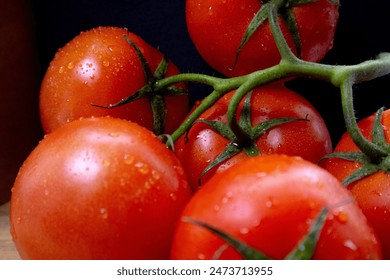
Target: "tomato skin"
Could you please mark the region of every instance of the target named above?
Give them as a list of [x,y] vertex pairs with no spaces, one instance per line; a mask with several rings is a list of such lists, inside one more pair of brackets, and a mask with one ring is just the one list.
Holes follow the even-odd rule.
[[[243,48],[235,66],[236,51],[250,22],[262,5],[261,1],[255,0],[243,0],[239,1],[229,0],[225,1],[213,0],[186,0],[186,14],[187,28],[191,38],[198,51],[204,59],[211,66],[221,73],[229,77],[242,75],[278,64],[280,60],[280,56],[267,21],[258,29]],[[320,61],[332,47],[334,35],[338,18],[338,6],[331,3],[327,0],[319,0],[319,1],[293,7],[292,11],[295,17],[301,42],[302,59],[315,62]],[[282,30],[290,47],[294,46],[292,37],[284,23],[280,20]]]
[[[114,27],[99,27],[81,33],[58,51],[49,66],[42,82],[40,94],[40,110],[42,126],[46,133],[50,132],[66,123],[81,117],[98,116],[111,116],[130,120],[148,128],[153,129],[153,117],[151,107],[147,98],[143,98],[120,107],[107,109],[90,106],[93,104],[106,106],[118,102],[122,99],[133,94],[145,85],[145,79],[141,64],[134,49],[122,36],[126,34],[140,49],[147,61],[153,73],[163,58],[163,54],[151,46],[138,36],[122,28]],[[170,133],[176,129],[189,111],[189,95],[178,96],[166,96],[167,115],[165,132]],[[165,76],[169,76],[180,73],[178,68],[170,62]],[[185,88],[185,84],[178,84],[179,87]]]
[[[310,121],[300,121],[284,124],[271,129],[257,139],[256,143],[261,154],[278,153],[301,157],[312,162],[316,163],[325,155],[332,151],[332,145],[329,132],[321,116],[311,104],[302,97],[287,88],[282,84],[276,83],[253,90],[251,98],[252,124],[255,125],[270,119],[285,117],[290,118],[304,118],[308,117]],[[225,148],[229,141],[203,122],[196,122],[190,129],[188,134],[181,137],[175,142],[175,153],[181,161],[186,171],[191,187],[197,190],[199,183],[199,178],[202,172]],[[227,123],[227,110],[230,99],[234,92],[229,92],[197,119],[218,120]],[[214,174],[232,166],[248,157],[243,151],[212,169],[203,176],[201,181],[202,185]],[[242,107],[243,100],[238,115]]]
[[169,257],[169,252],[174,226],[182,209],[191,196],[190,190],[180,163],[171,151],[164,145],[148,130],[134,123],[118,119],[105,117],[79,120],[65,125],[45,137],[27,159],[23,165],[15,182],[11,199],[10,214],[11,231],[17,249],[23,259],[165,259]]
[[[385,259],[390,259],[390,242],[389,238],[390,234],[390,175],[383,172],[378,172],[352,183],[347,186],[348,188],[356,198],[356,200],[366,216],[368,220],[377,233],[382,245],[383,254]],[[321,161],[321,165],[341,181],[342,181],[353,172],[362,166],[360,163],[345,160],[336,158],[332,158]],[[348,133],[345,133],[335,147],[335,152],[340,152],[359,151],[359,149],[353,142]],[[374,120],[374,114],[368,117],[359,121],[358,125],[363,135],[371,140],[372,138],[372,128]],[[390,130],[386,127],[390,127],[390,110],[385,110],[382,119],[386,141],[390,144]]]
[[[198,191],[194,195],[182,213],[182,217],[188,217],[205,222],[227,233],[275,259],[283,259],[308,232],[309,226],[324,207],[330,207],[313,259],[381,259],[380,245],[372,228],[368,225],[365,217],[355,202],[351,200],[352,196],[340,183],[337,179],[321,168],[300,158],[283,155],[265,155],[248,159],[221,173],[217,174]],[[176,229],[171,252],[171,259],[212,259],[215,253],[224,245],[224,241],[206,229],[181,219]],[[220,259],[242,259],[232,247],[221,252]]]

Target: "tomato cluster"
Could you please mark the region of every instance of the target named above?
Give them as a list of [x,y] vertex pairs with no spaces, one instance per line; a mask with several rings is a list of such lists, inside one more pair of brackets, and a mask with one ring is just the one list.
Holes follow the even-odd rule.
[[[22,259],[240,259],[250,258],[295,259],[375,259],[390,258],[390,249],[388,241],[389,177],[385,158],[376,165],[368,160],[358,164],[338,158],[326,158],[333,152],[330,134],[320,113],[304,98],[285,85],[286,79],[273,78],[274,82],[248,90],[231,116],[232,101],[241,88],[232,85],[247,74],[271,68],[280,62],[281,54],[270,27],[272,7],[278,7],[280,27],[289,48],[301,60],[319,62],[331,47],[338,17],[338,2],[327,0],[214,1],[186,0],[187,27],[195,45],[207,63],[228,77],[225,83],[209,82],[214,78],[182,74],[172,61],[131,31],[117,27],[100,27],[82,32],[56,53],[42,81],[40,95],[40,114],[45,136],[24,162],[14,183],[10,216],[12,236]],[[200,100],[190,109],[188,88],[184,81],[199,81],[213,86],[220,97],[209,104],[209,99]],[[365,136],[387,149],[389,130],[373,128],[371,119],[360,123]],[[342,180],[363,165],[382,166],[380,170],[345,187]],[[336,147],[335,152],[358,150],[347,134]],[[388,126],[389,116],[387,111],[373,122],[378,126]],[[249,256],[239,250],[244,247],[253,254]],[[175,137],[184,125],[189,128]]]

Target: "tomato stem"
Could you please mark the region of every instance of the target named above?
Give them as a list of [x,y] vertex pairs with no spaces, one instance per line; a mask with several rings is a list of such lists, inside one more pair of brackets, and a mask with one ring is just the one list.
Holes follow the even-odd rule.
[[388,155],[387,151],[378,145],[374,143],[369,141],[366,137],[364,137],[359,128],[356,119],[354,111],[353,98],[353,92],[352,85],[353,87],[353,82],[352,78],[347,78],[341,85],[341,96],[343,113],[347,131],[350,135],[353,141],[366,156],[370,158],[373,163],[380,163],[384,157]]
[[192,73],[180,74],[162,79],[156,82],[155,88],[157,89],[166,87],[172,84],[180,82],[193,82],[208,85],[214,89],[190,115],[184,122],[172,135],[173,142],[175,141],[190,128],[196,119],[226,93],[232,90],[236,90],[228,107],[228,122],[231,129],[237,135],[245,138],[245,133],[240,126],[237,119],[237,109],[240,102],[248,92],[262,85],[289,77],[301,77],[327,81],[340,89],[342,100],[342,107],[347,130],[350,134],[356,145],[371,159],[375,162],[379,162],[384,157],[388,154],[384,148],[371,142],[363,136],[357,126],[357,122],[353,108],[353,85],[372,80],[388,74],[390,74],[390,53],[381,53],[376,59],[370,60],[354,65],[331,65],[305,61],[297,57],[292,51],[287,43],[280,27],[278,18],[279,14],[279,10],[289,4],[285,0],[271,0],[267,2],[267,15],[272,33],[281,57],[279,64],[268,68],[256,71],[246,75],[230,78],[221,78],[200,74]]

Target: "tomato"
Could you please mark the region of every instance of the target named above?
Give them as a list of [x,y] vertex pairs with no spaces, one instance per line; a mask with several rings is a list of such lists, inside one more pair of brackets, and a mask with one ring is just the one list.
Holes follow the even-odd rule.
[[21,168],[14,185],[10,208],[10,216],[11,232],[17,249],[22,259],[165,259],[169,257],[169,250],[174,228],[180,213],[190,197],[190,190],[180,163],[171,151],[148,130],[134,123],[109,117],[79,119],[61,127],[45,137],[29,156]]
[[[356,198],[356,200],[370,223],[376,231],[382,244],[384,258],[390,259],[390,242],[389,238],[390,234],[390,174],[387,172],[380,171],[375,173],[347,185],[348,188]],[[341,181],[345,179],[363,165],[361,163],[338,158],[330,158],[321,162],[321,165]],[[359,151],[359,149],[353,142],[349,134],[345,133],[335,147],[335,152],[348,152]],[[372,138],[372,129],[375,116],[373,115],[361,120],[358,124],[361,131],[364,136],[371,140]],[[382,123],[384,130],[384,134],[387,142],[390,143],[390,131],[388,128],[390,125],[390,110],[386,110],[383,114],[382,119]]]
[[320,167],[301,158],[282,155],[265,155],[251,158],[238,164],[234,167],[215,175],[195,194],[182,212],[182,217],[176,229],[171,252],[171,259],[212,259],[215,254],[220,254],[220,259],[241,259],[240,255],[230,246],[226,248],[223,240],[209,230],[184,220],[185,216],[208,224],[228,234],[274,259],[284,259],[306,235],[310,226],[323,208],[328,207],[329,209],[314,252],[313,259],[381,259],[380,245],[373,230],[368,224],[366,219],[358,205],[352,200],[352,196],[337,179]]
[[[221,73],[227,76],[238,76],[279,64],[280,57],[267,20],[258,28],[243,47],[236,62],[236,53],[238,49],[250,22],[266,1],[250,0],[235,1],[231,0],[186,0],[186,17],[187,27],[191,38],[196,48],[207,63]],[[282,7],[286,11],[290,11],[295,19],[296,26],[300,40],[300,57],[305,60],[316,62],[321,60],[332,47],[338,16],[338,5],[328,0],[319,0],[297,5],[287,0],[285,6],[291,5],[291,7]],[[282,31],[290,47],[296,52],[293,38],[284,21],[280,20]]]
[[0,123],[0,205],[6,202],[10,199],[11,193],[11,188],[19,168],[25,158],[34,147],[39,140],[42,134],[39,122],[39,114],[37,108],[37,100],[39,92],[39,71],[36,46],[35,45],[32,13],[29,1],[21,0],[15,1],[1,1],[0,16],[0,35],[1,39],[0,48],[0,99],[1,109],[0,116],[2,121]]
[[[163,54],[148,44],[138,36],[122,28],[112,27],[100,27],[83,32],[58,51],[49,66],[42,82],[40,96],[40,108],[42,125],[46,133],[50,132],[68,122],[83,117],[108,115],[130,120],[153,130],[153,116],[149,97],[139,99],[125,105],[109,109],[91,106],[91,104],[106,106],[116,103],[125,98],[134,94],[146,84],[142,64],[134,48],[125,40],[124,35],[128,37],[140,50],[153,74],[164,58]],[[189,106],[189,94],[171,96],[164,94],[167,115],[165,121],[165,132],[169,133],[176,129],[188,112]],[[165,76],[169,76],[179,73],[178,68],[170,61]],[[184,83],[176,86],[184,89]]]
[[[333,151],[329,132],[321,116],[310,103],[293,91],[278,83],[254,89],[251,95],[251,117],[253,126],[275,118],[306,118],[310,121],[301,120],[283,124],[269,129],[255,141],[261,154],[280,153],[295,156],[300,156],[305,159],[316,163],[325,155]],[[197,120],[186,135],[181,136],[175,143],[175,153],[182,162],[183,166],[187,173],[190,184],[195,190],[198,186],[201,174],[205,169],[225,148],[228,144],[229,140],[214,130],[207,124]],[[217,120],[227,123],[227,108],[234,91],[227,94],[201,115],[198,120]],[[215,173],[225,169],[248,157],[244,152],[241,152],[214,167],[203,176],[200,183],[204,183]],[[239,109],[239,116],[243,105],[244,99]]]

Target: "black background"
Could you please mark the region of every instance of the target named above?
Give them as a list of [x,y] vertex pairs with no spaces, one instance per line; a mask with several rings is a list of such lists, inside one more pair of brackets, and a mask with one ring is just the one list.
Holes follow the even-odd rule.
[[[187,33],[185,22],[185,0],[113,0],[97,1],[75,0],[48,1],[44,0],[33,0],[36,23],[36,28],[41,65],[42,75],[57,50],[81,32],[95,27],[108,25],[126,27],[131,31],[139,35],[152,45],[158,48],[172,59],[182,72],[191,72],[202,73],[219,76],[214,70],[207,66],[195,49]],[[374,57],[381,52],[390,52],[389,29],[390,0],[341,0],[340,17],[335,37],[334,46],[322,62],[332,64],[355,64]],[[345,130],[341,109],[339,91],[331,85],[320,81],[297,79],[288,85],[307,98],[318,110],[322,115],[331,133],[334,145]],[[382,106],[390,107],[390,75],[358,86],[355,90],[355,108],[358,119],[373,113]],[[209,93],[209,88],[191,84],[190,90],[193,100],[200,99]]]

